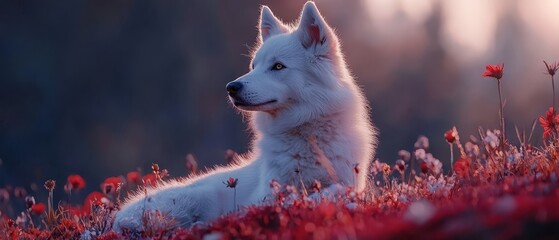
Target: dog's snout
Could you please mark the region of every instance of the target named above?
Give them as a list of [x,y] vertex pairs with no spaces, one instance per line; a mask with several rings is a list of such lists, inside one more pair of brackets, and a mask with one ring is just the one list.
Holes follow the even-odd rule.
[[230,95],[232,96],[237,94],[243,87],[243,84],[239,82],[234,81],[232,82],[231,82],[226,85],[226,89],[229,94]]

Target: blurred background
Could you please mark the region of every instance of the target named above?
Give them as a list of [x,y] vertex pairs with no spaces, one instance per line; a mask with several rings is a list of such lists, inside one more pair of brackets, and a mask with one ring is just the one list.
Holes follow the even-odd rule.
[[[171,176],[185,176],[185,154],[192,153],[197,157],[201,167],[224,163],[224,150],[231,149],[241,153],[248,150],[250,135],[242,118],[229,104],[225,89],[226,83],[247,72],[249,59],[246,55],[255,42],[260,4],[269,5],[278,17],[289,22],[296,21],[304,1],[107,1],[64,0],[55,2],[35,1],[0,1],[0,186],[24,186],[29,189],[35,182],[43,193],[42,185],[46,179],[57,179],[60,192],[68,174],[81,174],[87,181],[87,192],[99,189],[99,183],[108,176],[117,176],[138,169],[148,173],[153,162],[170,171]],[[431,139],[431,151],[449,168],[449,150],[442,133],[456,125],[463,139],[477,132],[478,127],[499,128],[497,84],[494,79],[480,77],[486,64],[504,64],[503,93],[506,100],[505,113],[509,139],[516,141],[514,126],[529,132],[533,121],[552,104],[551,78],[546,74],[542,60],[559,61],[559,1],[553,0],[423,0],[385,0],[351,1],[321,0],[316,3],[329,24],[337,29],[349,65],[371,104],[373,119],[381,134],[377,157],[386,162],[395,162],[399,148],[411,150],[419,134],[425,135]],[[531,143],[541,145],[541,128],[538,124]]]

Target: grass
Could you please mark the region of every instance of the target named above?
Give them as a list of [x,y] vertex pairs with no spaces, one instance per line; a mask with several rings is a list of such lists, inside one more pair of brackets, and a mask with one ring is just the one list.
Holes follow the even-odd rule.
[[[429,152],[429,139],[421,135],[411,151],[401,150],[398,154],[399,158],[393,166],[378,160],[374,161],[369,172],[354,171],[354,174],[367,174],[371,184],[363,193],[356,193],[349,187],[339,194],[326,197],[326,190],[317,184],[300,189],[274,181],[269,185],[274,196],[263,205],[243,208],[208,223],[198,224],[190,228],[179,228],[161,212],[146,212],[143,217],[144,231],[140,233],[128,233],[118,234],[110,230],[114,213],[119,209],[120,201],[128,192],[142,188],[146,184],[156,185],[167,178],[167,171],[154,164],[150,174],[142,176],[137,172],[128,173],[126,177],[110,177],[101,184],[101,192],[91,192],[82,204],[63,203],[52,207],[52,190],[55,186],[55,181],[44,184],[49,195],[47,207],[30,196],[25,201],[22,191],[0,189],[0,202],[4,201],[2,209],[25,204],[26,209],[16,216],[0,215],[0,236],[10,239],[71,239],[86,235],[93,239],[121,239],[136,238],[159,239],[201,239],[205,237],[234,238],[250,238],[323,239],[327,238],[374,239],[416,238],[427,239],[466,238],[500,239],[521,238],[559,238],[559,138],[559,116],[552,107],[540,119],[540,124],[544,129],[543,144],[539,147],[532,146],[532,134],[527,135],[517,130],[518,145],[513,145],[504,135],[504,131],[480,129],[476,135],[461,139],[457,128],[453,128],[434,141],[448,141],[451,151],[451,166],[448,171],[444,172],[440,161]],[[83,187],[82,178],[72,175],[64,186],[69,195]],[[225,187],[235,188],[236,183],[243,179],[224,179]],[[197,165],[190,155],[190,170],[195,174]],[[557,67],[550,74],[553,78]]]

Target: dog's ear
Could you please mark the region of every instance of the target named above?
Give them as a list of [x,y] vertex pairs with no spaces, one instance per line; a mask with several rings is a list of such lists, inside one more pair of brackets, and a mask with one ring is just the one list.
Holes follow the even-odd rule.
[[274,15],[270,9],[270,8],[266,6],[262,6],[259,26],[259,35],[261,42],[265,41],[270,37],[276,35],[276,34],[287,33],[288,31],[287,27],[278,19]]
[[329,50],[334,50],[337,45],[337,39],[333,31],[324,20],[314,3],[310,1],[305,3],[296,32],[303,46],[308,49],[309,48],[314,47],[318,54],[326,54]]

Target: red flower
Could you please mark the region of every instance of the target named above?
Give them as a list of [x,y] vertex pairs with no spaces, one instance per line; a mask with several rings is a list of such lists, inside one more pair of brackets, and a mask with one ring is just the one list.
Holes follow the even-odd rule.
[[456,132],[454,128],[452,129],[451,129],[445,132],[444,136],[447,142],[449,143],[453,143],[456,139],[457,132]]
[[41,203],[37,203],[33,205],[32,205],[30,209],[32,214],[38,215],[42,214],[45,210],[46,207],[45,204]]
[[56,184],[54,180],[50,179],[52,180],[47,180],[44,185],[45,188],[50,191],[54,191],[52,190],[54,189]]
[[406,169],[406,165],[404,161],[400,159],[396,161],[395,166],[396,170],[397,170],[402,173]]
[[103,202],[108,200],[104,194],[100,192],[95,191],[95,192],[90,193],[85,199],[82,207],[85,214],[90,214],[91,212],[92,206],[98,206],[103,204],[105,203]]
[[238,179],[230,177],[227,182],[224,182],[225,185],[229,188],[235,188],[238,182]]
[[428,172],[429,168],[427,164],[427,162],[426,164],[423,160],[420,164],[420,168],[423,174],[424,173],[426,174]]
[[128,183],[132,183],[137,185],[141,185],[142,183],[142,179],[141,174],[137,171],[131,171],[133,172],[129,172],[126,177]]
[[35,203],[35,198],[32,196],[26,196],[25,199],[25,201],[27,208],[31,208],[36,202]]
[[502,78],[503,74],[504,64],[500,65],[486,65],[486,71],[481,75],[484,77],[492,77],[498,79],[496,80],[500,80]]
[[311,188],[312,188],[314,192],[320,192],[322,185],[321,187],[321,182],[317,180],[314,180],[311,186]]
[[156,163],[152,163],[152,171],[157,174],[160,170],[159,165]]
[[549,64],[545,61],[543,61],[546,67],[546,71],[547,70],[549,75],[554,76],[557,71],[558,69],[559,71],[559,62],[554,62],[556,63]]
[[154,173],[150,173],[146,175],[142,178],[144,185],[147,185],[156,186],[157,182],[157,177]]
[[464,177],[468,177],[470,173],[470,160],[467,158],[461,158],[455,162],[453,166],[455,173],[459,176]]
[[117,189],[121,183],[121,181],[120,177],[110,177],[106,179],[101,184],[101,188],[102,192],[106,194],[113,193],[117,191]]
[[550,107],[546,113],[546,117],[540,116],[539,119],[540,124],[544,130],[543,138],[546,139],[551,135],[552,131],[556,131],[558,127],[559,120],[559,116],[553,108],[554,107]]
[[66,188],[69,190],[79,190],[84,188],[85,186],[85,182],[83,178],[79,175],[75,174],[76,175],[69,175],[67,179]]

